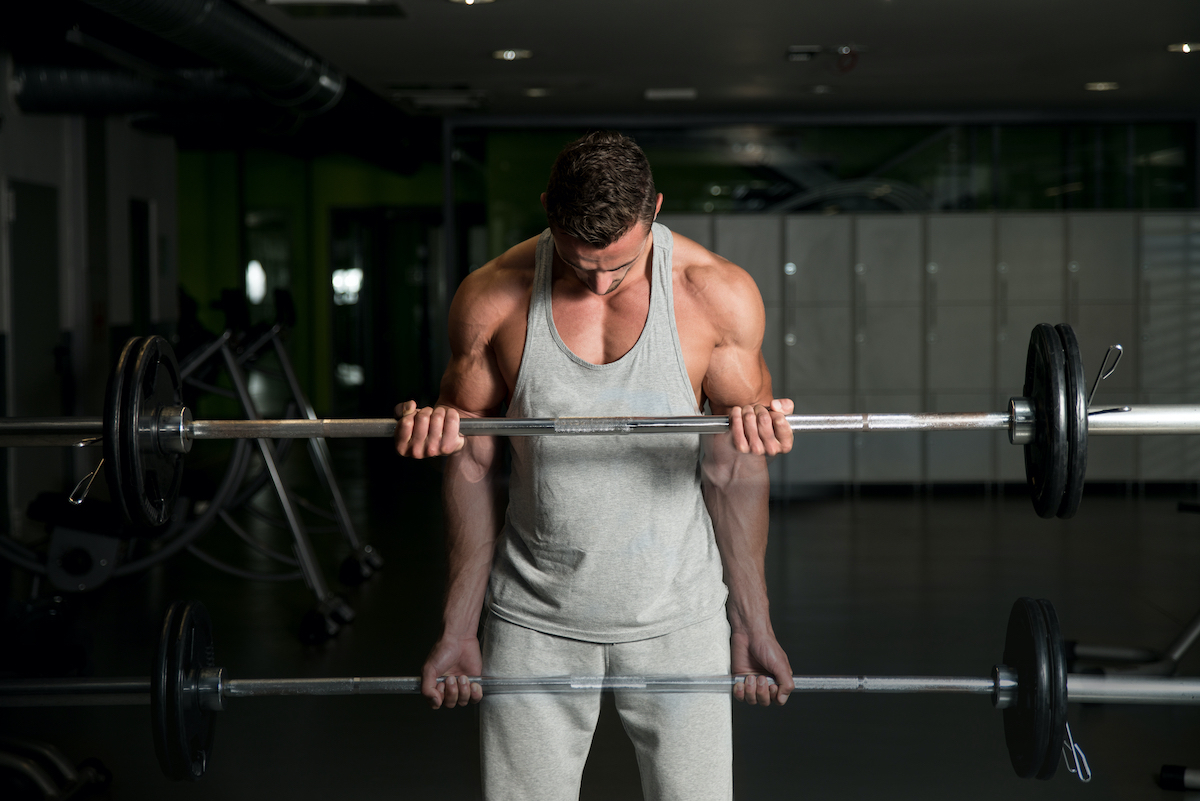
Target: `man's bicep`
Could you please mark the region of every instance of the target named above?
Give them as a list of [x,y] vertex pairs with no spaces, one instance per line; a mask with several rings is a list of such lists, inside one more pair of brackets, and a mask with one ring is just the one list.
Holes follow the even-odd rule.
[[730,407],[769,403],[772,398],[771,376],[762,353],[762,344],[765,328],[765,311],[756,287],[751,280],[748,286],[739,287],[740,292],[730,293],[728,305],[720,316],[724,326],[717,344],[713,351],[703,385],[705,395],[714,414],[723,414]]
[[451,357],[441,383],[438,404],[451,406],[468,415],[485,416],[499,409],[506,396],[506,386],[491,344],[499,322],[489,312],[495,308],[483,301],[486,290],[464,282],[454,300],[450,311],[448,329]]
[[713,414],[725,414],[729,408],[757,404],[768,405],[773,398],[771,377],[761,351],[736,351],[719,347],[714,351],[712,364],[704,385],[705,395]]
[[441,382],[438,405],[450,406],[469,416],[487,416],[498,411],[506,398],[506,387],[494,356],[488,346],[484,345],[467,352],[453,355]]

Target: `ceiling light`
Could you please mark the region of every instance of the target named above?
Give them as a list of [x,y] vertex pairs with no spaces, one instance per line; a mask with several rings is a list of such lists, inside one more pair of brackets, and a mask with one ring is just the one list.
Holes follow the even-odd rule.
[[697,97],[697,89],[689,87],[684,88],[650,88],[646,89],[644,95],[645,99],[650,101],[669,100],[695,100]]
[[481,91],[459,86],[446,87],[412,86],[392,86],[390,94],[393,99],[399,101],[413,110],[419,112],[440,112],[480,108],[485,99],[485,94]]
[[1200,46],[1200,45],[1194,45],[1190,43],[1178,43],[1176,44],[1170,44],[1167,48],[1169,52],[1191,53],[1196,47]]
[[535,98],[545,97],[550,94],[549,90],[543,87],[530,87],[524,90],[525,96]]
[[519,49],[506,49],[493,51],[492,56],[495,60],[511,61],[531,58],[532,54],[531,50]]
[[821,45],[790,45],[787,50],[786,57],[788,61],[799,62],[806,62],[811,60],[822,51]]
[[450,0],[450,2],[467,5],[480,5],[490,3],[494,0]]
[[1105,91],[1113,91],[1119,89],[1119,84],[1116,82],[1090,82],[1085,85],[1085,90],[1090,91],[1102,92]]
[[405,13],[394,0],[265,0],[267,4],[291,16],[301,18],[343,18],[366,17],[384,17],[405,18]]

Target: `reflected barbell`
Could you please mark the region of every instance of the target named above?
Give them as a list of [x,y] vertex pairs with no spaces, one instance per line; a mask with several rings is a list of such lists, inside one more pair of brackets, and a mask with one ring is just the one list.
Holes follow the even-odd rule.
[[[0,682],[0,706],[59,706],[149,704],[156,757],[165,775],[174,780],[200,779],[211,765],[217,713],[224,711],[231,698],[419,694],[420,677],[362,677],[233,679],[216,664],[211,621],[202,603],[174,603],[165,615],[152,677],[13,680]],[[994,666],[989,677],[930,676],[793,676],[797,693],[943,694],[987,696],[1003,713],[1006,744],[1011,764],[1019,777],[1047,779],[1055,775],[1067,737],[1067,703],[1200,705],[1200,679],[1150,676],[1079,675],[1067,673],[1065,650],[1056,613],[1049,601],[1019,598],[1010,611],[1001,665]],[[744,676],[615,676],[471,677],[488,694],[629,692],[729,694]]]
[[[394,436],[395,419],[360,419],[196,420],[182,401],[182,383],[175,355],[162,337],[133,338],[124,346],[108,384],[103,418],[9,418],[0,420],[0,446],[104,445],[103,463],[112,495],[134,528],[154,528],[168,522],[179,489],[184,458],[195,441],[221,439],[361,438]],[[1200,405],[1122,405],[1090,410],[1084,374],[1077,341],[1070,326],[1040,324],[1033,329],[1028,347],[1023,395],[1011,399],[1004,413],[826,414],[792,414],[786,420],[794,432],[1006,431],[1011,443],[1024,446],[1027,482],[1035,509],[1041,517],[1072,517],[1079,506],[1086,470],[1089,436],[1200,433]],[[674,417],[568,417],[533,419],[489,418],[460,420],[460,430],[466,436],[574,436],[655,434],[718,434],[730,430],[728,416]]]

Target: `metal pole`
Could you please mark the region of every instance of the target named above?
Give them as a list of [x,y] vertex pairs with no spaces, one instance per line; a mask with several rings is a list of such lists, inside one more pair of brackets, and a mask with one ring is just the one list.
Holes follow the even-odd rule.
[[[562,676],[519,678],[470,677],[490,693],[565,693],[610,690],[641,692],[728,692],[745,678],[741,676]],[[417,694],[420,690],[420,677],[343,677],[295,679],[224,679],[220,667],[200,671],[211,679],[197,682],[198,692],[209,686],[222,697],[377,695],[381,694]],[[151,678],[138,678],[17,680],[0,682],[0,706],[123,704],[145,703],[150,694]],[[919,676],[793,676],[797,692],[993,695],[998,692],[1012,693],[1019,684],[1004,669],[994,678]],[[1200,705],[1200,679],[1150,676],[1071,674],[1067,678],[1068,700],[1073,703],[1102,703],[1180,705]]]
[[1137,405],[1116,407],[1110,411],[1103,409],[1090,412],[1088,418],[1088,435],[1151,435],[1200,433],[1200,405]]
[[[471,677],[470,681],[480,685],[489,693],[563,693],[611,690],[653,692],[705,692],[728,693],[745,679],[739,676],[563,676],[559,677],[516,678]],[[420,691],[420,677],[349,677],[345,678],[224,680],[223,697],[301,695],[415,694]],[[796,691],[803,692],[935,693],[991,695],[996,689],[995,680],[961,677],[794,676]]]
[[[648,418],[594,417],[529,418],[462,418],[459,428],[464,435],[522,436],[631,434],[635,433],[716,434],[728,431],[729,423],[727,416],[693,416]],[[345,437],[392,437],[397,422],[391,418],[365,419],[345,418],[309,420],[196,420],[191,423],[193,439]],[[996,413],[967,413],[963,414],[867,414],[791,415],[787,418],[791,429],[798,431],[1008,430],[1009,415]]]
[[102,418],[87,418],[14,418],[0,419],[0,447],[49,446],[71,446],[93,444],[99,444],[105,434]]
[[[464,435],[532,436],[577,434],[587,435],[646,433],[715,434],[729,430],[727,416],[685,416],[649,418],[591,417],[533,418],[463,418],[459,427]],[[1011,416],[1001,413],[866,414],[788,415],[789,427],[798,432],[851,431],[855,432],[1009,430]],[[394,419],[260,420],[196,420],[191,424],[194,439],[341,437],[391,437],[394,432]],[[1200,433],[1200,405],[1149,405],[1120,407],[1089,414],[1088,433],[1096,436],[1193,434]]]
[[[331,455],[325,438],[315,437],[308,440],[310,452],[319,476],[330,494],[333,502],[337,524],[353,550],[360,554],[364,553],[364,543],[360,540],[354,527],[347,507],[333,472]],[[272,329],[274,333],[271,338],[281,368],[294,398],[300,405],[305,418],[311,420],[318,419],[315,411],[303,391],[288,354],[279,336],[277,326]]]
[[151,680],[147,677],[127,677],[123,678],[81,678],[13,680],[0,683],[0,707],[49,706],[138,705],[150,704]]
[[[675,417],[462,418],[459,429],[466,435],[530,436],[631,434],[636,433],[715,434],[729,430],[728,417],[699,415]],[[193,439],[216,439],[381,438],[394,436],[396,421],[391,418],[327,418],[319,419],[261,419],[195,420],[188,423]],[[1005,413],[943,413],[887,414],[860,414],[788,415],[789,426],[797,432],[852,432],[1010,430],[1011,416]],[[1088,418],[1089,436],[1200,434],[1200,405],[1134,405],[1092,411]],[[98,418],[0,418],[0,446],[93,444],[103,438],[103,422]],[[172,410],[178,415],[182,407]]]
[[1068,678],[1068,701],[1075,703],[1081,703],[1182,704],[1195,705],[1200,704],[1200,678],[1178,678],[1154,676],[1103,676],[1087,674],[1070,674]]
[[[293,536],[294,549],[304,580],[316,596],[321,605],[327,605],[334,597],[326,584],[313,549],[294,506],[278,466],[273,440],[259,435],[257,441],[262,457],[276,491],[280,505]],[[226,363],[227,370],[247,416],[253,418],[258,416],[244,376],[231,350],[223,346],[221,353]]]

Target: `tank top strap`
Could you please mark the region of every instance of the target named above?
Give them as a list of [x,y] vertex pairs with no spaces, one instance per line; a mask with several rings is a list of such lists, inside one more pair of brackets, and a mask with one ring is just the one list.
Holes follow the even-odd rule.
[[661,358],[673,365],[682,382],[680,386],[685,397],[693,398],[692,405],[695,406],[692,386],[678,333],[673,294],[673,233],[665,226],[655,222],[652,226],[655,251],[653,262],[653,280],[651,296],[651,309],[647,321],[647,326],[654,325],[660,334],[663,344],[670,343],[669,347],[662,350]]
[[549,228],[543,231],[538,240],[535,253],[535,266],[528,321],[530,323],[545,319],[548,323],[552,322],[551,309],[550,311],[554,247]]

